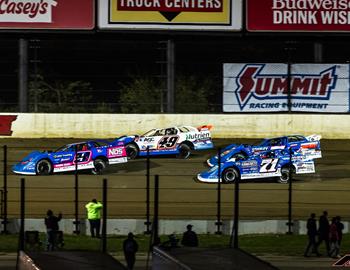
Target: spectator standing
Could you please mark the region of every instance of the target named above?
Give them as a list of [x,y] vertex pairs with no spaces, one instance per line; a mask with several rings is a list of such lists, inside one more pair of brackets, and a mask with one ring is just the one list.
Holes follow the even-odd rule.
[[322,242],[323,240],[325,243],[328,256],[330,255],[329,235],[329,229],[330,227],[328,219],[328,212],[324,210],[323,215],[320,216],[319,223],[319,237],[317,245],[318,248]]
[[320,252],[319,254],[318,249],[316,242],[317,230],[317,226],[315,217],[316,217],[315,213],[312,213],[307,221],[307,231],[308,239],[308,244],[304,253],[304,256],[309,258],[310,248],[312,253],[313,252],[316,253],[317,256],[320,256]]
[[101,210],[103,207],[102,203],[97,201],[98,200],[94,199],[92,201],[85,205],[85,207],[87,210],[87,216],[89,221],[91,237],[95,237],[100,238],[101,215]]
[[341,221],[341,217],[340,216],[336,216],[336,223],[338,234],[339,239],[338,241],[339,245],[339,249],[340,249],[343,235],[344,225]]
[[59,231],[59,227],[58,222],[62,219],[62,215],[63,214],[59,213],[58,217],[54,216],[53,211],[49,209],[47,212],[45,219],[44,218],[47,234],[47,251],[51,251],[54,250],[55,246],[55,233]]
[[189,224],[187,226],[187,231],[183,233],[183,235],[181,243],[183,246],[192,247],[197,247],[198,245],[198,239],[197,234],[193,231],[192,230],[193,225]]
[[128,270],[132,270],[134,266],[136,259],[136,253],[138,250],[138,245],[134,238],[133,232],[132,234],[130,231],[126,240],[124,240],[123,245],[124,256],[127,263],[127,268]]
[[337,225],[336,223],[337,221],[336,217],[334,217],[330,226],[329,234],[330,246],[330,252],[329,256],[336,258],[340,257],[339,252],[339,237]]

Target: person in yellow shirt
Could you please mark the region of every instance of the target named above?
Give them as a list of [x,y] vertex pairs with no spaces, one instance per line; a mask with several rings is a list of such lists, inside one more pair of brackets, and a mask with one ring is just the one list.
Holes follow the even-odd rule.
[[87,215],[90,225],[90,232],[92,237],[95,237],[100,238],[101,212],[101,210],[103,207],[102,203],[97,201],[98,200],[94,199],[93,200],[85,205],[85,207],[87,210]]

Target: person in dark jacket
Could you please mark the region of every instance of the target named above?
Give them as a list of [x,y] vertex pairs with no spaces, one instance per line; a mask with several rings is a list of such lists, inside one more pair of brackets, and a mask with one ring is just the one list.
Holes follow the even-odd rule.
[[341,217],[340,216],[336,216],[336,224],[338,235],[339,252],[340,252],[341,244],[343,236],[344,225],[341,221]]
[[58,222],[62,219],[62,215],[63,214],[59,213],[58,217],[54,216],[53,211],[49,209],[47,212],[47,216],[45,218],[45,223],[47,234],[47,249],[48,251],[52,251],[54,249],[55,245],[55,233],[59,231],[59,227]]
[[308,243],[307,247],[304,253],[305,258],[306,257],[309,257],[310,250],[318,256],[320,256],[320,253],[318,252],[318,248],[316,244],[317,228],[317,226],[315,217],[316,217],[315,213],[312,213],[307,221],[307,227]]
[[329,230],[330,226],[328,218],[328,212],[324,210],[323,215],[320,216],[319,221],[319,229],[318,231],[319,235],[317,245],[318,248],[322,242],[323,240],[325,243],[328,256],[330,255],[329,235]]
[[134,266],[136,259],[136,253],[138,250],[138,245],[134,238],[133,232],[132,234],[130,231],[126,240],[124,240],[123,245],[124,256],[127,263],[127,268],[128,270],[132,270]]
[[187,226],[187,231],[183,233],[183,235],[181,243],[183,246],[192,247],[197,247],[198,245],[198,240],[197,235],[193,230],[192,232],[192,227],[194,227],[190,224],[188,225]]

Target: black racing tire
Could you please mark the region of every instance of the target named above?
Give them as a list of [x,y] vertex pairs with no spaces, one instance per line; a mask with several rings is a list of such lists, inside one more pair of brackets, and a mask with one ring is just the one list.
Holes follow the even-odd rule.
[[283,167],[281,170],[281,176],[277,178],[279,179],[277,181],[280,183],[285,184],[289,183],[290,177],[290,168],[288,167]]
[[239,173],[236,168],[230,167],[224,170],[222,174],[222,182],[225,183],[234,183],[235,181],[239,181],[240,175],[239,177]]
[[52,173],[53,169],[52,163],[48,160],[46,159],[42,159],[37,162],[36,165],[35,170],[36,168],[36,174],[39,175],[48,175]]
[[98,175],[102,174],[105,169],[106,169],[107,165],[105,161],[99,158],[97,158],[94,162],[94,167],[95,168],[91,169],[92,174]]
[[190,146],[189,146],[186,144],[180,144],[178,148],[179,153],[177,154],[177,158],[183,159],[187,159],[191,154],[191,150]]
[[124,147],[126,148],[126,152],[128,159],[134,159],[138,156],[139,152],[139,151],[138,147],[134,144],[128,144]]

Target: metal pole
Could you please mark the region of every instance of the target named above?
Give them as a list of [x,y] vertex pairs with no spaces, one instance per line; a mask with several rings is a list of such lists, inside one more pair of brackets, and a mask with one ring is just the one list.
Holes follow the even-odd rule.
[[234,207],[235,210],[234,215],[234,245],[233,247],[237,249],[238,248],[239,248],[238,240],[238,236],[239,218],[239,181],[240,180],[236,179],[235,184],[235,190]]
[[323,61],[323,44],[320,42],[315,42],[314,45],[314,62],[317,63],[322,63]]
[[147,147],[147,151],[146,168],[146,222],[144,223],[146,226],[146,231],[143,233],[148,234],[150,234],[151,233],[150,228],[150,223],[151,225],[150,218],[150,162],[149,147]]
[[292,150],[290,147],[289,152],[289,163],[290,161],[289,168],[289,178],[288,197],[288,221],[287,226],[288,224],[288,230],[287,234],[293,234],[292,229],[293,224],[292,219]]
[[170,113],[174,113],[174,105],[175,85],[175,45],[174,40],[170,39],[167,42],[167,112]]
[[159,213],[159,175],[155,175],[155,179],[154,194],[154,222],[153,226],[154,230],[153,235],[153,243],[156,243],[158,237],[159,215],[158,217]]
[[222,222],[221,221],[221,148],[218,148],[218,155],[217,153],[218,159],[218,176],[217,195],[217,221],[215,224],[217,227],[217,231],[214,233],[218,234],[222,234],[221,229]]
[[8,233],[7,228],[8,221],[7,212],[8,208],[7,203],[7,196],[8,192],[7,183],[7,145],[4,145],[3,148],[4,159],[3,164],[4,168],[3,169],[3,177],[4,181],[3,192],[3,219],[2,223],[3,225],[3,229],[2,233],[5,234],[6,234]]
[[287,103],[288,107],[288,112],[290,113],[292,109],[292,105],[291,88],[291,51],[290,53],[291,48],[288,48],[288,56],[287,73],[287,83],[288,99]]
[[20,237],[19,246],[19,250],[24,250],[25,242],[24,244],[25,239],[24,236],[25,218],[25,179],[23,178],[21,178],[21,182],[20,199]]
[[75,162],[75,220],[73,223],[75,226],[75,231],[72,233],[79,235],[80,233],[80,228],[79,223],[80,225],[79,216],[79,205],[78,207],[79,201],[79,187],[78,174],[78,170],[77,149],[77,145],[75,145],[75,156],[73,161]]
[[103,179],[103,215],[102,234],[102,252],[105,253],[107,252],[107,235],[106,237],[107,231],[107,179]]
[[26,39],[20,38],[22,39],[19,39],[19,88],[19,111],[22,112],[28,112],[28,42]]

